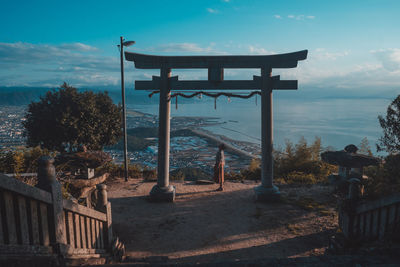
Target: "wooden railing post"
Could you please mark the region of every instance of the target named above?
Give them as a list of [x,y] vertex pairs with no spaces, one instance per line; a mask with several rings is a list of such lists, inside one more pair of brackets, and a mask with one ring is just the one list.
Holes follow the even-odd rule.
[[107,192],[107,186],[104,184],[98,184],[97,187],[98,193],[97,198],[98,196],[97,209],[99,210],[106,213],[107,220],[105,225],[106,229],[106,238],[107,242],[105,242],[105,245],[109,247],[112,245],[113,238],[112,223],[111,203],[108,201]]
[[53,246],[56,252],[57,253],[62,255],[65,253],[67,244],[66,237],[65,221],[63,207],[63,199],[62,194],[61,185],[56,179],[56,174],[54,164],[54,158],[47,156],[43,156],[39,159],[38,166],[38,182],[37,187],[47,191],[51,193],[52,197],[52,204],[50,210],[50,225],[49,230],[53,232],[52,234],[53,238]]

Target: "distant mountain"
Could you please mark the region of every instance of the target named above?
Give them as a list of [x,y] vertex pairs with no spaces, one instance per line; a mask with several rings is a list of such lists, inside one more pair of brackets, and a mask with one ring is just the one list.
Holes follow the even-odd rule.
[[[40,97],[45,95],[49,91],[53,90],[58,88],[34,87],[0,87],[0,105],[27,105],[33,101],[39,101]],[[148,98],[149,92],[139,91],[135,91],[132,89],[126,89],[126,100],[127,104],[150,103],[158,103],[158,97],[156,94],[153,98]],[[96,92],[107,91],[114,103],[121,103],[121,91],[117,89],[106,90],[106,88],[102,89],[92,88],[80,88],[79,91],[85,91],[90,90]]]
[[48,91],[52,89],[48,88],[43,88],[23,87],[0,87],[0,105],[26,105],[30,103],[32,101],[38,101],[41,95],[43,95]]
[[[386,87],[380,88],[321,88],[304,86],[296,91],[292,91],[278,90],[274,91],[274,96],[278,98],[286,98],[290,99],[294,98],[299,100],[322,99],[341,99],[380,98],[393,99],[399,94],[399,90],[396,88],[390,88]],[[0,105],[26,105],[33,101],[37,101],[48,91],[57,88],[35,87],[0,87]],[[126,104],[157,104],[159,101],[159,94],[155,94],[150,99],[149,96],[150,92],[146,91],[136,91],[132,88],[126,88]],[[117,87],[96,87],[94,88],[79,88],[78,90],[82,91],[91,90],[95,92],[103,91],[107,91],[109,95],[115,103],[121,103],[121,90]],[[179,97],[178,104],[187,103],[193,103],[197,101],[197,98],[188,98]],[[213,101],[213,99],[207,97],[207,100]],[[175,103],[175,99],[172,99],[173,103]]]
[[[0,87],[0,105],[27,105],[33,101],[37,101],[49,91],[54,89],[57,90],[57,88],[41,87]],[[127,88],[125,92],[126,96],[126,104],[157,104],[159,101],[159,94],[155,94],[150,98],[149,96],[150,92],[146,91],[136,91],[132,88]],[[121,89],[113,87],[110,88],[106,87],[98,87],[94,88],[78,88],[79,91],[95,91],[93,92],[107,91],[114,103],[121,103]],[[179,103],[190,103],[195,102],[197,98],[188,99],[180,97],[179,99]]]
[[399,93],[399,89],[394,87],[386,86],[379,87],[371,86],[362,87],[346,88],[315,87],[311,86],[301,86],[297,91],[287,90],[278,90],[274,91],[274,94],[281,98],[288,98],[301,100],[320,99],[394,99]]

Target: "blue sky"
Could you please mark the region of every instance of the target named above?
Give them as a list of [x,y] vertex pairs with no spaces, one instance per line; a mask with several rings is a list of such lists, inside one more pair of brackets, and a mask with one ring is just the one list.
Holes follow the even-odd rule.
[[[72,1],[15,1],[1,0],[0,13],[0,86],[58,86],[64,81],[78,87],[108,86],[117,88],[120,82],[118,42],[121,35],[138,43],[128,50],[142,53],[179,55],[186,54],[206,55],[211,54],[274,54],[309,49],[309,59],[300,63],[297,69],[280,71],[282,79],[299,79],[300,88],[322,88],[365,91],[378,89],[383,91],[394,92],[400,83],[400,1],[395,0],[325,1],[250,1],[228,0],[176,1]],[[147,79],[157,72],[135,70],[132,63],[127,62],[126,78],[129,87],[134,79]],[[257,74],[256,70],[245,71],[227,70],[226,77],[241,78]],[[205,78],[205,71],[179,71],[180,78]]]

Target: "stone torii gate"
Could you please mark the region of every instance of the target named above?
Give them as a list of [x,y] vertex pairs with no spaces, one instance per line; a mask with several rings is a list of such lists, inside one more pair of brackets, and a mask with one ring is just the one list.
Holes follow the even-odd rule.
[[[171,90],[261,90],[261,108],[262,128],[261,137],[262,159],[261,170],[262,182],[260,186],[254,188],[257,200],[264,201],[270,200],[279,196],[279,190],[273,183],[273,105],[272,90],[277,89],[286,90],[297,89],[297,80],[280,80],[280,76],[272,76],[272,68],[296,68],[299,60],[307,59],[307,50],[284,54],[270,55],[219,56],[161,56],[147,55],[129,52],[125,52],[126,60],[134,62],[136,69],[160,69],[160,76],[153,76],[151,81],[135,81],[135,90],[160,90],[159,115],[158,173],[157,183],[150,192],[151,199],[161,201],[174,201],[175,195],[175,188],[169,184],[169,162],[170,140],[170,100]],[[253,76],[253,80],[224,80],[224,68],[259,68],[262,76]],[[208,80],[179,80],[177,76],[171,78],[171,69],[196,69],[198,68],[208,69]]]

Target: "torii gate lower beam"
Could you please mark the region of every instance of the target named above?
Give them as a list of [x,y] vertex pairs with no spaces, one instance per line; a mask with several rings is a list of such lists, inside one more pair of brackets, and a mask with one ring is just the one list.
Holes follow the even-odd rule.
[[[157,183],[150,192],[151,199],[161,201],[174,201],[175,195],[175,188],[169,185],[170,113],[170,89],[187,90],[193,90],[198,89],[207,90],[223,89],[234,90],[261,89],[262,107],[262,145],[262,178],[262,184],[255,189],[256,200],[266,201],[275,199],[280,195],[277,187],[273,185],[273,112],[272,89],[297,89],[297,81],[281,81],[278,76],[272,77],[272,68],[295,68],[299,60],[304,60],[307,56],[307,50],[297,52],[277,55],[264,56],[154,56],[125,52],[126,60],[134,61],[137,68],[148,69],[160,69],[160,77],[155,77],[150,81],[135,81],[135,90],[160,90],[159,121],[158,173]],[[171,68],[208,68],[208,81],[179,81],[177,77],[171,77]],[[223,78],[223,68],[261,68],[261,77],[255,75],[252,81],[228,81]]]

